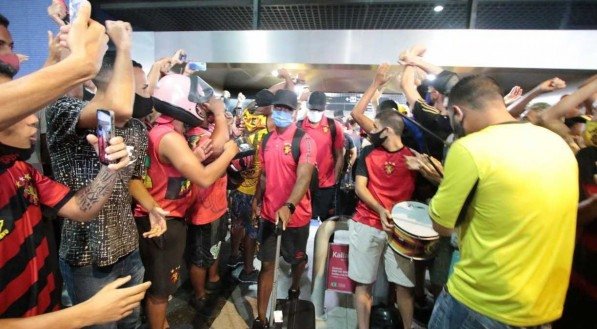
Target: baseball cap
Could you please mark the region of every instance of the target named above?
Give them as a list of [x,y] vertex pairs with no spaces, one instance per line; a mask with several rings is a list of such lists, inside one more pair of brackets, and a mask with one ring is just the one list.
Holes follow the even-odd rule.
[[292,91],[283,89],[282,90],[278,90],[274,96],[273,101],[273,105],[282,105],[290,108],[294,110],[296,110],[298,104],[297,99],[297,94]]
[[312,92],[308,100],[307,107],[311,110],[324,111],[326,106],[326,96],[324,92],[319,91],[316,91]]
[[274,98],[274,94],[270,91],[266,89],[263,89],[256,93],[255,98],[255,103],[257,107],[269,106],[272,105],[273,100]]

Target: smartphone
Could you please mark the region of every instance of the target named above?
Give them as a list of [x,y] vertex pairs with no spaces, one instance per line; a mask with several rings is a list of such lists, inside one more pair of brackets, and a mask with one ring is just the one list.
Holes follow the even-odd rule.
[[82,0],[70,0],[68,9],[69,9],[68,15],[68,19],[71,23],[72,22],[75,20],[77,13],[79,9],[80,3],[81,5]]
[[109,165],[110,161],[106,157],[106,153],[105,149],[109,146],[109,140],[113,137],[114,133],[114,112],[109,110],[99,109],[97,112],[97,127],[98,147],[99,159],[100,163],[105,165]]
[[179,60],[182,62],[186,62],[187,60],[187,55],[183,53],[182,52],[179,56]]
[[189,62],[188,65],[189,69],[193,71],[206,71],[207,67],[205,62]]

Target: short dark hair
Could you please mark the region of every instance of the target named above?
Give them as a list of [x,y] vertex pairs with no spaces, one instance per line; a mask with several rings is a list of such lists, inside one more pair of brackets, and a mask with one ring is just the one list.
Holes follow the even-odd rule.
[[96,87],[101,90],[105,90],[109,81],[110,81],[114,67],[116,56],[116,51],[108,50],[105,54],[102,60],[102,64],[100,69],[96,76],[92,80]]
[[461,79],[451,90],[449,97],[449,107],[456,105],[461,105],[471,109],[472,110],[484,110],[488,102],[500,100],[503,102],[502,90],[497,81],[490,77],[482,75],[473,75]]
[[8,28],[10,23],[10,22],[6,17],[1,14],[0,15],[0,26],[5,26],[3,27]]
[[399,113],[395,110],[389,109],[391,110],[382,110],[377,113],[375,117],[380,123],[384,127],[388,127],[392,128],[397,135],[401,136],[404,129],[404,122],[402,118]]
[[384,100],[380,102],[378,107],[379,111],[390,110],[396,110],[398,109],[398,105],[394,100],[388,99],[384,99]]
[[134,68],[136,67],[138,68],[142,68],[140,69],[144,68],[141,66],[143,65],[138,62],[134,60],[132,60],[132,64]]

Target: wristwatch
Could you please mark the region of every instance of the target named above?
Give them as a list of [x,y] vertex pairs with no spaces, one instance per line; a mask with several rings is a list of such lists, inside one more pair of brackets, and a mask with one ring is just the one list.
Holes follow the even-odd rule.
[[290,202],[288,202],[284,204],[289,210],[291,214],[294,214],[296,208],[294,204]]

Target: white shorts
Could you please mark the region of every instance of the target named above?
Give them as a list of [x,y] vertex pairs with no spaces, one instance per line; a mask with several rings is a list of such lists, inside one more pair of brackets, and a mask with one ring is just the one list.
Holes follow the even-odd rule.
[[385,271],[388,281],[406,287],[414,287],[414,264],[408,259],[394,252],[388,245],[386,232],[370,226],[357,222],[353,220],[349,220],[349,267],[348,276],[354,281],[361,284],[371,284],[375,282],[379,268],[380,262],[383,257]]

